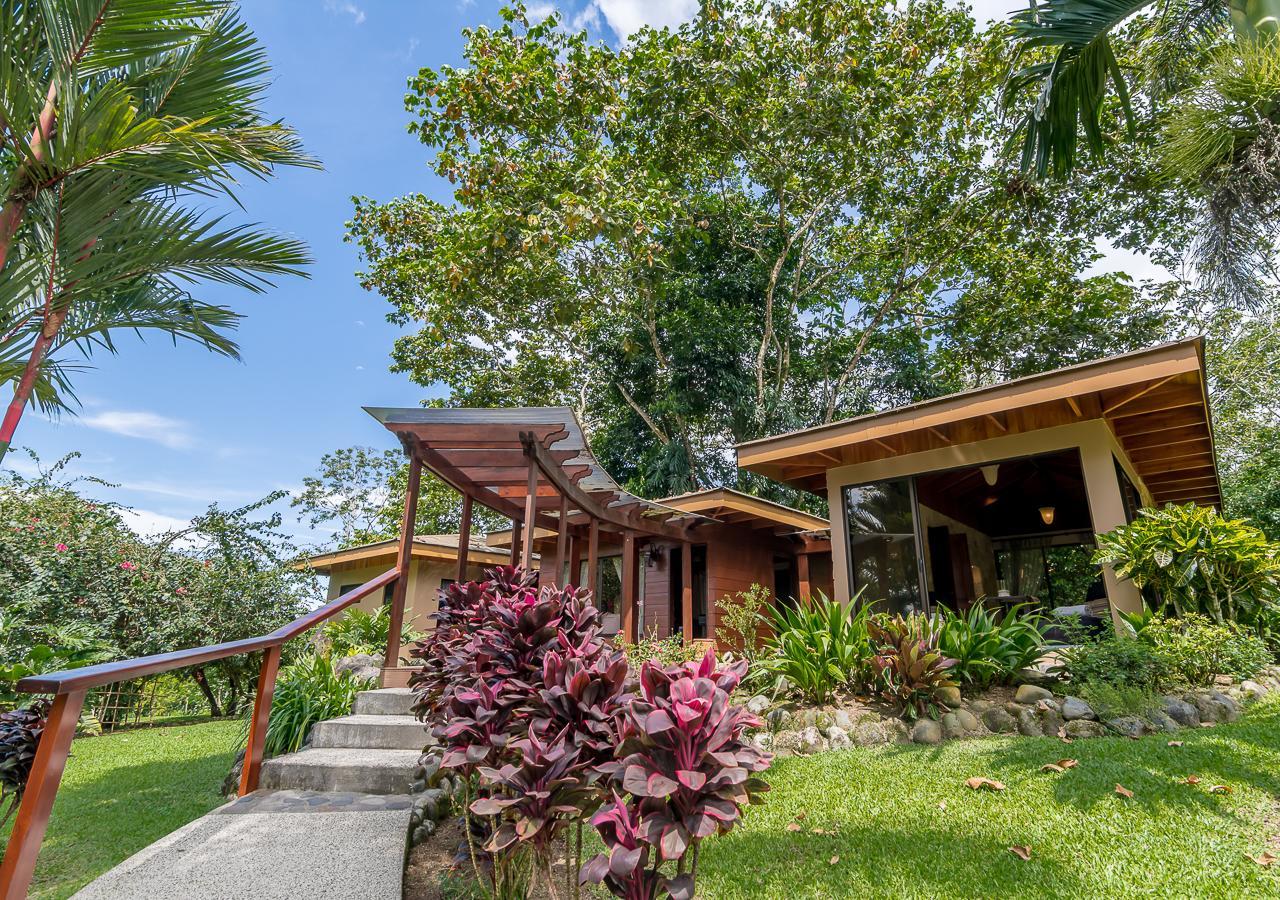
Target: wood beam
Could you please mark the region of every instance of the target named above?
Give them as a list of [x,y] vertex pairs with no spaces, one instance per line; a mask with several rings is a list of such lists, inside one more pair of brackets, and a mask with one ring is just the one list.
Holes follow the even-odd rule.
[[953,443],[951,439],[939,429],[936,427],[931,426],[927,429],[931,434],[940,440],[945,444],[949,445]]
[[554,576],[554,584],[560,588],[566,581],[564,568],[567,556],[567,543],[569,527],[568,518],[568,503],[566,497],[561,496],[560,501],[559,519],[561,524],[557,536]]
[[1173,375],[1169,375],[1151,382],[1132,390],[1121,398],[1105,405],[1103,411],[1103,416],[1109,416],[1127,404],[1143,396],[1177,377],[1180,373]]
[[988,413],[984,417],[999,429],[1003,433],[1008,432],[1008,426],[1006,422],[1001,420],[1000,416],[994,413]]
[[536,520],[536,491],[539,478],[539,469],[534,459],[530,457],[526,461],[528,487],[526,499],[524,520],[527,524],[524,535],[522,558],[522,567],[527,571],[532,570],[532,559],[534,548],[536,529],[534,524]]
[[[506,518],[513,520],[518,519],[523,511],[521,505],[508,498],[502,496],[486,487],[476,484],[437,451],[419,444],[415,450],[421,457],[425,466],[457,491],[472,496],[474,500]],[[540,515],[537,524],[545,528],[554,528],[554,521],[551,516]]]
[[1137,436],[1164,432],[1184,427],[1200,427],[1208,430],[1203,408],[1192,408],[1188,407],[1146,417],[1137,417],[1130,419],[1121,418],[1109,420],[1114,433],[1122,439]]
[[694,619],[693,610],[692,543],[684,542],[682,546],[681,572],[682,576],[681,607],[681,627],[683,642],[688,643],[693,640]]
[[1083,412],[1076,398],[1067,396],[1066,401],[1076,418],[1083,418]]
[[514,567],[519,563],[519,559],[522,541],[522,522],[518,519],[512,520],[511,535],[511,544],[509,554],[509,564]]
[[804,603],[808,603],[811,598],[810,557],[807,553],[797,554],[798,592],[799,596],[797,599]]
[[1203,424],[1197,424],[1171,428],[1165,431],[1137,436],[1117,436],[1127,453],[1143,450],[1199,441],[1207,441],[1209,436],[1207,426]]
[[469,495],[463,494],[461,520],[458,547],[456,580],[460,584],[468,581],[467,572],[473,509],[473,501]]
[[416,527],[416,517],[423,460],[416,454],[411,453],[397,561],[398,576],[393,586],[388,637],[383,667],[394,668],[398,665],[405,604],[411,568],[412,550]]
[[628,643],[637,643],[636,625],[637,621],[637,613],[636,606],[638,590],[638,545],[635,532],[628,529],[624,534],[623,551],[621,633]]
[[579,535],[575,534],[570,536],[568,556],[568,572],[566,576],[566,583],[573,585],[578,588],[582,587],[581,561],[582,539]]
[[599,586],[599,521],[593,517],[590,521],[588,545],[587,589],[592,592],[593,600],[598,606],[599,598],[595,596]]

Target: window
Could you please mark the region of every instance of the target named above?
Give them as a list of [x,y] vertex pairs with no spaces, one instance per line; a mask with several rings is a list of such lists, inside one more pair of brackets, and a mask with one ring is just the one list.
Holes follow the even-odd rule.
[[[598,583],[593,589],[594,605],[604,614],[618,614],[622,589],[622,555],[598,557]],[[584,559],[580,564],[580,569],[578,583],[585,585],[587,581],[588,562]]]
[[[338,596],[341,597],[362,586],[363,582],[358,583],[348,584],[342,585],[339,589]],[[384,587],[383,594],[383,603],[388,604],[391,602],[394,590],[394,584],[389,584]]]
[[1116,472],[1121,494],[1127,524],[1132,524],[1137,517],[1137,510],[1142,506],[1137,489],[1118,460],[1113,457]]
[[861,602],[876,602],[878,610],[894,613],[922,611],[915,519],[915,501],[911,479],[897,479],[843,488],[848,536],[852,591],[862,590]]

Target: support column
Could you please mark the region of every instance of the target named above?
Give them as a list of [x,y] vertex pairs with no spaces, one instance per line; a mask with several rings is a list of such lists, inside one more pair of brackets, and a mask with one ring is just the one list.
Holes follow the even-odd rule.
[[566,560],[567,552],[568,526],[567,521],[568,506],[567,497],[562,494],[560,500],[556,551],[553,583],[558,587],[562,587],[568,583],[564,569]]
[[582,588],[581,560],[582,542],[581,535],[570,535],[569,544],[568,569],[566,582],[580,589]]
[[[810,557],[808,551],[797,554],[798,600],[802,603],[809,603],[812,594],[810,570]],[[786,598],[776,598],[782,600]]]
[[681,550],[682,556],[681,563],[682,595],[681,600],[682,620],[681,625],[683,640],[686,644],[694,640],[694,628],[692,558],[693,545],[688,542],[684,542]]
[[512,523],[511,546],[509,556],[509,564],[514,567],[519,563],[520,555],[520,549],[522,541],[522,526],[520,521],[516,519],[512,519]]
[[536,531],[537,509],[537,493],[539,477],[539,470],[532,456],[528,457],[528,476],[524,523],[525,524],[522,555],[522,567],[527,571],[532,570],[532,560]]
[[471,579],[467,577],[470,537],[473,511],[472,506],[473,502],[470,494],[463,494],[460,530],[458,544],[456,582],[463,583]]
[[595,595],[599,587],[599,560],[598,556],[599,546],[599,521],[592,517],[590,524],[588,547],[587,587],[593,594],[593,601],[598,607],[599,599]]
[[403,629],[404,611],[411,566],[411,555],[414,535],[422,465],[417,455],[413,453],[410,460],[404,512],[397,558],[398,575],[393,588],[387,650],[383,665],[384,681],[386,670],[396,668],[399,660],[401,634]]
[[[1098,442],[1091,441],[1080,447],[1082,468],[1092,523],[1095,533],[1104,533],[1126,523],[1126,514],[1111,447],[1106,440],[1108,434],[1100,434]],[[1141,594],[1131,580],[1120,580],[1110,566],[1102,566],[1104,583],[1111,608],[1113,623],[1119,626],[1121,621],[1119,613],[1141,612],[1143,605]]]
[[631,529],[624,532],[623,548],[621,625],[620,632],[626,641],[634,644],[637,640],[636,627],[637,623],[636,607],[638,588],[638,547],[635,534]]

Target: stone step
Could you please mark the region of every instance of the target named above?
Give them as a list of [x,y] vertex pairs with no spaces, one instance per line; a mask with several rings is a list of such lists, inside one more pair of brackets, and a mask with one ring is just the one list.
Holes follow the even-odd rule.
[[412,714],[413,696],[408,688],[386,688],[374,690],[364,691],[357,694],[353,711],[357,715],[380,715],[403,716]]
[[313,748],[345,748],[421,750],[429,743],[433,743],[422,722],[409,715],[351,715],[318,723],[312,729],[309,742]]
[[269,759],[262,764],[260,787],[266,790],[305,790],[327,792],[354,792],[384,795],[409,793],[414,771],[422,749],[373,749],[312,747],[299,752]]

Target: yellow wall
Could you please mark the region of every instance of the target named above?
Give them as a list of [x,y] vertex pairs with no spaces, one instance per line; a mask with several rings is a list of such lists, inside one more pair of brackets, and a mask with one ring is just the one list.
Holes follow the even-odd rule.
[[[1101,418],[1024,433],[1010,434],[983,441],[956,445],[864,463],[831,468],[827,474],[836,597],[850,597],[848,547],[842,489],[847,486],[1075,448],[1079,448],[1088,501],[1095,532],[1103,533],[1125,523],[1124,508],[1112,458],[1118,459],[1140,492],[1144,503],[1150,503],[1150,495],[1105,422]],[[1116,611],[1139,611],[1142,607],[1141,595],[1131,582],[1119,580],[1110,567],[1104,567],[1104,579],[1114,618],[1119,621]]]
[[[412,560],[406,597],[405,624],[418,632],[433,628],[433,620],[428,617],[438,610],[438,593],[444,579],[453,579],[456,575],[456,561],[418,558]],[[394,557],[372,561],[366,561],[333,565],[329,573],[328,600],[336,599],[343,586],[358,586],[385,572],[394,565]],[[353,607],[373,613],[382,605],[382,596],[370,596],[363,599]],[[478,580],[482,578],[484,569],[488,564],[468,565],[468,577]]]

